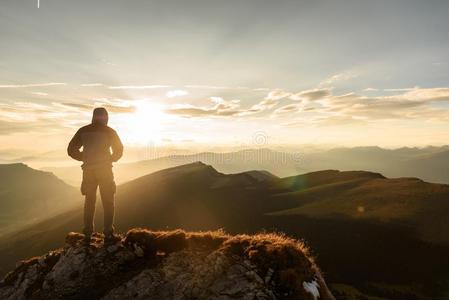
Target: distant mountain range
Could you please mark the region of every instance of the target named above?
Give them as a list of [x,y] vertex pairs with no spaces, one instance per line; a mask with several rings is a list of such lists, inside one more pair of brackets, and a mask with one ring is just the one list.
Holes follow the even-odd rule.
[[[343,289],[341,283],[354,286],[364,292],[388,299],[421,299],[426,294],[435,297],[449,293],[449,239],[447,233],[449,229],[449,185],[427,183],[415,178],[401,178],[389,179],[378,173],[362,171],[346,171],[328,170],[282,178],[265,171],[251,171],[224,175],[209,165],[197,162],[158,171],[135,179],[119,186],[117,194],[117,228],[121,231],[140,226],[154,229],[181,228],[188,230],[207,230],[223,228],[232,233],[251,233],[267,230],[281,231],[298,238],[304,238],[317,258],[318,263],[331,282],[341,284],[335,286]],[[82,208],[78,207],[0,238],[0,264],[2,273],[12,268],[17,259],[42,254],[61,245],[67,232],[81,230]],[[97,220],[100,231],[102,217],[100,208]]]
[[67,208],[74,203],[78,191],[64,182],[51,173],[32,169],[22,163],[0,165],[0,233],[10,230],[18,226],[26,224],[41,219],[43,219],[57,212]]
[[[295,152],[283,152],[266,149],[251,149],[234,152],[221,153],[207,152],[185,155],[175,155],[128,163],[118,163],[115,167],[115,171],[117,182],[122,183],[159,170],[198,161],[211,165],[219,171],[226,173],[238,173],[253,170],[265,170],[281,177],[328,169],[349,170],[368,170],[381,173],[388,177],[416,177],[431,182],[449,184],[449,146],[441,147],[411,148],[403,148],[391,150],[378,147],[335,148],[330,150],[302,153],[301,151]],[[52,172],[70,184],[77,186],[81,182],[80,168],[76,166],[70,167],[50,167],[42,169]]]

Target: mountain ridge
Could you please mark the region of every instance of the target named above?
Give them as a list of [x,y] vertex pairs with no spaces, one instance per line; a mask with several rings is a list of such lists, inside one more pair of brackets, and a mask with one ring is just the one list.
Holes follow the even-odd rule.
[[[219,172],[228,173],[237,173],[259,169],[266,170],[280,177],[293,176],[297,174],[329,169],[336,169],[344,171],[351,170],[368,170],[380,173],[388,177],[416,177],[431,182],[449,184],[449,157],[448,146],[437,147],[385,149],[378,147],[343,147],[311,151],[299,148],[295,152],[294,149],[279,151],[266,148],[245,149],[233,152],[205,152],[181,155],[171,155],[131,162],[120,163],[115,166],[116,179],[119,184],[155,171],[200,160],[216,168]],[[80,180],[79,167],[42,168],[51,171],[72,185],[78,185]]]

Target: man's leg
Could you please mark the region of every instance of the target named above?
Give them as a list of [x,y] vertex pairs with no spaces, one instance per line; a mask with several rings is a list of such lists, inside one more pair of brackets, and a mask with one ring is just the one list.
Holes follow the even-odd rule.
[[95,174],[92,170],[83,170],[83,181],[81,187],[81,191],[84,196],[85,194],[84,213],[84,227],[83,232],[88,238],[93,233],[94,229],[94,220],[96,200],[96,195],[98,183]]
[[116,187],[112,171],[112,168],[106,168],[100,170],[98,175],[100,192],[104,211],[104,232],[105,236],[111,236],[114,231],[114,214],[115,206],[114,202]]

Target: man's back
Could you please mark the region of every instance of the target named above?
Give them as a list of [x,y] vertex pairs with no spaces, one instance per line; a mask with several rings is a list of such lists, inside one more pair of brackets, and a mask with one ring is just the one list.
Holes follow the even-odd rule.
[[[70,143],[68,148],[68,152],[70,156],[76,159],[79,158],[83,161],[83,168],[110,165],[121,157],[123,150],[123,148],[116,132],[111,128],[105,125],[95,124],[90,124],[79,129]],[[83,147],[82,156],[83,157],[79,157],[77,152],[80,148],[81,145]],[[111,147],[113,152],[110,151]]]
[[[123,153],[123,146],[115,130],[107,126],[108,119],[107,116],[107,112],[98,109],[98,113],[94,112],[92,123],[79,129],[70,142],[67,151],[70,157],[83,162],[83,168],[92,168],[97,167],[112,166],[112,162],[118,161],[121,157]],[[84,148],[82,152],[80,151],[81,147]]]

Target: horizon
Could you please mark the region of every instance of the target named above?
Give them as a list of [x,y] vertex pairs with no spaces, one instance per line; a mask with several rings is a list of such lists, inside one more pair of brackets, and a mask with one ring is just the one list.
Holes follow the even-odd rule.
[[[248,161],[259,161],[262,163],[272,162],[269,157],[261,157],[256,153],[268,151],[285,155],[293,155],[295,162],[301,164],[301,160],[309,155],[324,154],[334,150],[363,150],[372,149],[383,151],[396,151],[417,149],[421,151],[425,150],[434,149],[435,154],[441,153],[449,149],[449,145],[429,145],[421,147],[380,147],[376,145],[358,146],[351,147],[332,145],[280,145],[274,146],[253,144],[255,145],[244,145],[231,147],[227,146],[210,146],[206,148],[176,148],[158,147],[153,145],[145,146],[131,146],[117,165],[124,165],[128,164],[155,160],[163,158],[175,158],[179,157],[190,158],[206,154],[223,155],[245,152],[255,153],[252,157],[248,157]],[[45,170],[49,168],[70,167],[79,166],[81,163],[67,158],[65,149],[46,152],[31,152],[27,150],[11,149],[0,150],[0,164],[14,164],[21,163],[35,169]],[[201,159],[190,161],[192,162],[197,161],[201,161]],[[423,151],[420,155],[427,155]],[[226,163],[234,163],[231,160]]]

